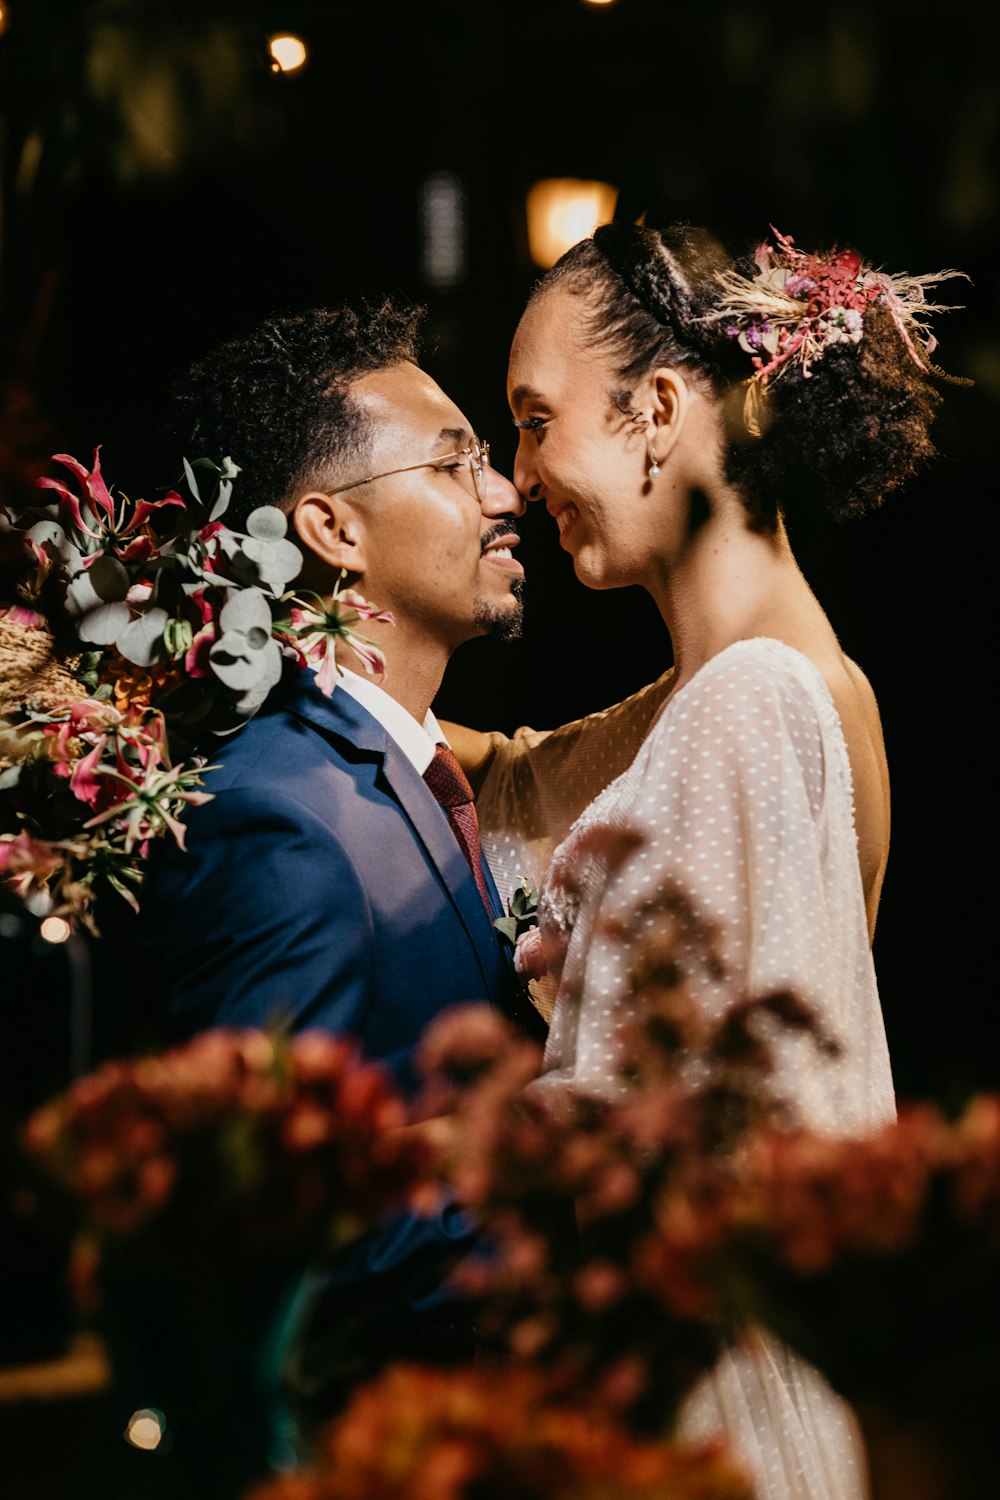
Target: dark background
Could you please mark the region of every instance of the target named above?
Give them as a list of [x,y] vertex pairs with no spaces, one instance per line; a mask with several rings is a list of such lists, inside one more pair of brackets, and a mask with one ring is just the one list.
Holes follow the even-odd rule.
[[[426,365],[492,443],[495,464],[509,473],[515,442],[503,394],[509,338],[538,268],[527,258],[525,191],[547,175],[611,181],[630,217],[694,220],[737,249],[778,227],[807,249],[849,244],[886,269],[921,273],[955,265],[972,277],[942,290],[964,308],[939,319],[939,364],[976,385],[946,387],[936,463],[867,521],[796,537],[798,556],[848,651],[866,669],[881,702],[894,791],[893,845],[875,951],[899,1092],[947,1097],[1000,1082],[991,1024],[995,1005],[993,655],[995,449],[1000,422],[997,27],[990,6],[951,3],[931,27],[903,3],[798,6],[625,0],[597,8],[578,0],[438,0],[404,6],[312,0],[4,0],[0,49],[0,380],[0,481],[16,504],[56,450],[84,457],[100,442],[106,476],[129,495],[147,494],[173,476],[154,472],[153,439],[167,381],[210,343],[274,311],[393,293],[428,306]],[[436,706],[441,714],[486,728],[553,725],[621,698],[670,664],[669,640],[648,598],[635,591],[591,595],[578,585],[544,514],[528,514],[521,553],[531,579],[524,639],[513,647],[474,642],[455,656]],[[458,175],[467,211],[465,276],[446,291],[423,278],[422,186],[436,170]],[[266,39],[289,29],[309,47],[307,66],[288,76],[270,71]]]

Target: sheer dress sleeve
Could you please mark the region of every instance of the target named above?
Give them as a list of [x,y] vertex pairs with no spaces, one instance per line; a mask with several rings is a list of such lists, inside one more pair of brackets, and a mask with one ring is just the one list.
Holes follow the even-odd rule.
[[804,1036],[781,1037],[774,1087],[812,1127],[839,1133],[862,1130],[892,1116],[894,1108],[889,1060],[870,947],[855,833],[849,761],[837,713],[821,675],[808,659],[779,642],[759,639],[737,643],[710,660],[667,704],[632,765],[559,847],[549,877],[548,910],[557,909],[559,880],[579,863],[574,847],[593,822],[638,833],[640,844],[614,873],[589,875],[568,947],[546,1059],[556,1081],[617,1092],[621,1034],[631,1015],[628,991],[629,948],[607,934],[607,919],[628,925],[644,902],[674,884],[716,928],[727,975],[721,979],[699,968],[695,951],[687,952],[697,996],[707,1014],[718,1014],[734,994],[759,994],[786,987],[814,1006],[824,1027],[844,1048],[839,1059],[824,1059]]

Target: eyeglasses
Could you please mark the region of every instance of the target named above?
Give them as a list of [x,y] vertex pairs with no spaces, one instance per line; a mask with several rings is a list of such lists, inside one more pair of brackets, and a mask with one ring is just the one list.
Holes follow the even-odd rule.
[[463,472],[471,470],[474,492],[478,501],[483,502],[487,497],[488,480],[485,471],[489,465],[490,445],[473,435],[468,446],[426,461],[367,476],[331,490],[329,494],[337,494],[383,478],[424,468],[441,468],[447,465],[449,460],[468,459],[468,464],[452,464],[452,468]]

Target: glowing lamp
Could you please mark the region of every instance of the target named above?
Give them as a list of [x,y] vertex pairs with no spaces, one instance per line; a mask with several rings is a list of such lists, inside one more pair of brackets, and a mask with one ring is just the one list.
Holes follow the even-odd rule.
[[300,38],[291,34],[276,34],[269,39],[268,50],[272,60],[272,71],[286,73],[296,72],[307,60],[307,48]]
[[605,182],[570,178],[540,180],[530,188],[527,195],[527,223],[529,252],[533,261],[543,268],[549,267],[571,246],[591,234],[596,226],[612,219],[617,197],[617,188]]

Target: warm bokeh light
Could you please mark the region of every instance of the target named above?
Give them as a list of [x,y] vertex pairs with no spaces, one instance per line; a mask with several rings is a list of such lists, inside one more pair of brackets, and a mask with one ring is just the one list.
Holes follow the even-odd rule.
[[527,220],[529,251],[533,261],[541,267],[548,268],[571,246],[591,234],[597,225],[608,221],[613,217],[617,196],[617,188],[605,182],[572,178],[544,179],[533,185],[527,195]]
[[7,7],[0,1],[0,34],[2,34],[5,30],[8,18],[8,14]]
[[147,1408],[136,1410],[129,1419],[125,1435],[128,1442],[134,1447],[149,1451],[155,1450],[160,1444],[164,1435],[165,1423],[162,1413],[154,1409]]
[[58,944],[66,941],[71,935],[71,925],[59,916],[49,916],[44,919],[40,925],[39,931],[42,938],[49,943]]
[[616,0],[583,0],[584,4],[591,7],[605,7],[616,3]]
[[269,39],[268,48],[272,61],[272,70],[284,73],[294,72],[303,66],[307,58],[307,48],[300,38],[291,34],[276,34]]

